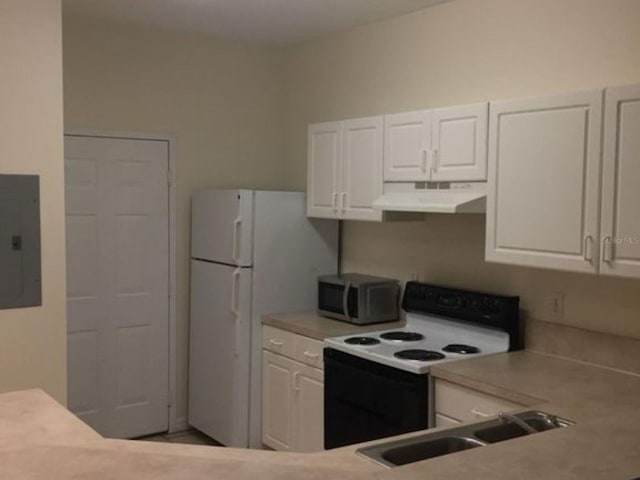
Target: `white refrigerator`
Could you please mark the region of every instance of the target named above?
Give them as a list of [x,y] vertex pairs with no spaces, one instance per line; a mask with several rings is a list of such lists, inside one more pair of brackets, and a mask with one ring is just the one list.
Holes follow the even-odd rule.
[[306,218],[305,194],[297,192],[203,189],[192,196],[189,397],[188,424],[227,446],[261,448],[262,341],[261,314],[315,309],[317,305],[317,275],[337,273],[339,225],[337,221]]

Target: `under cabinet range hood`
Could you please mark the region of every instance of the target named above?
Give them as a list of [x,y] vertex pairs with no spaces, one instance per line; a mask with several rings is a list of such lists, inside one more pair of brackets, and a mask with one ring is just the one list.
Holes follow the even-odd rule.
[[390,184],[385,184],[385,191],[382,196],[375,200],[372,205],[374,209],[385,211],[437,213],[486,213],[486,183],[477,184],[452,184],[447,186],[450,188],[403,188],[401,184],[396,184],[396,188]]

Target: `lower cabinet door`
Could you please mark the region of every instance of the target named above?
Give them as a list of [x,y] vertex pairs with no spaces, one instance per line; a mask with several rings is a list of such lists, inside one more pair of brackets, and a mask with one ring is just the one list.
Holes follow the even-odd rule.
[[304,452],[322,451],[324,447],[324,371],[314,368],[278,354],[263,349],[263,420],[262,438],[265,445],[277,450]]
[[315,452],[324,450],[324,371],[303,365],[295,365],[299,368],[294,373],[294,392],[295,418],[294,422],[295,434],[295,450],[301,452]]
[[277,450],[293,450],[293,379],[295,362],[283,356],[263,350],[263,443],[268,446]]

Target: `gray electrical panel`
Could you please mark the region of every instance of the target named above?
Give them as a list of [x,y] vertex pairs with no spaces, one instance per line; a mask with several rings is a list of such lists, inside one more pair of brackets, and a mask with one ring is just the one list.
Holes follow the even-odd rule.
[[38,175],[10,175],[0,174],[0,309],[24,307],[41,305],[41,256],[40,233],[39,180]]

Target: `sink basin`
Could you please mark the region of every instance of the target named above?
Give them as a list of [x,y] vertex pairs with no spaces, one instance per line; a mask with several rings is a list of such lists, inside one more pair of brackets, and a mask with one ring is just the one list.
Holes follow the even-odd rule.
[[481,446],[485,444],[474,439],[461,437],[445,437],[421,441],[388,449],[380,454],[383,460],[394,466],[403,465],[440,456]]
[[[527,435],[530,434],[523,427],[515,423],[502,423],[473,431],[473,436],[487,443],[495,443]],[[568,426],[573,422],[537,411],[532,411],[515,415],[520,419],[534,429],[537,433]]]
[[503,441],[527,435],[529,433],[523,428],[516,424],[502,424],[474,431],[474,436],[483,441],[489,443],[494,443]]
[[[479,423],[471,424],[437,432],[428,433],[405,439],[381,443],[358,449],[357,453],[387,467],[394,467],[471,449],[532,434],[507,416],[503,419],[496,418]],[[535,430],[535,434],[549,430],[573,425],[573,422],[539,411],[530,411],[516,414],[518,419],[524,422]]]

